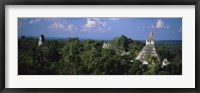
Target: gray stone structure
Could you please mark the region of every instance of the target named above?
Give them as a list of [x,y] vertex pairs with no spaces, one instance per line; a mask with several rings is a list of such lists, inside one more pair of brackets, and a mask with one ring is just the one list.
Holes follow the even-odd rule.
[[138,56],[137,55],[136,59],[141,61],[142,62],[144,63],[142,64],[148,64],[147,59],[146,61],[146,56],[148,56],[148,55],[157,57],[159,61],[159,59],[158,56],[156,52],[156,50],[154,44],[154,33],[152,32],[150,32],[150,37],[146,40],[146,44],[142,49]]
[[41,35],[40,36],[38,42],[38,46],[42,45],[45,41],[45,38],[43,34]]
[[104,48],[108,48],[111,47],[111,44],[107,42],[104,42],[102,47]]
[[169,63],[167,59],[164,59],[162,62],[162,68],[169,65],[170,63],[170,61]]

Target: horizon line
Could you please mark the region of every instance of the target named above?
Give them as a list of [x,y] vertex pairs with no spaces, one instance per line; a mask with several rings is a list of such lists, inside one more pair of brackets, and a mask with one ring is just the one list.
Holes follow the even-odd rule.
[[[84,39],[84,40],[87,40],[87,39],[92,39],[92,38],[80,38],[80,37],[66,37],[66,38],[63,38],[63,37],[45,37],[46,39],[66,39],[67,40],[68,38],[78,38],[80,40]],[[182,40],[169,39],[167,40],[166,38],[165,41],[182,41]],[[25,37],[28,37],[28,38],[39,38],[39,36],[37,37],[37,36],[25,36]],[[115,37],[111,39],[96,39],[94,38],[93,40],[113,40]],[[132,39],[132,40],[137,40],[137,41],[146,41],[146,39],[145,40],[141,40],[141,39],[132,39],[131,37],[130,39]],[[159,40],[160,41],[165,39],[156,39],[155,41]],[[18,36],[18,38],[21,38],[22,36]],[[128,36],[127,38],[129,38]],[[23,35],[24,36],[24,35]]]

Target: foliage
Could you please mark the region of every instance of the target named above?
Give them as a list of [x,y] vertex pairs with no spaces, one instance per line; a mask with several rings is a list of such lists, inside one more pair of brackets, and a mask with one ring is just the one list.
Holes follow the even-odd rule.
[[[181,45],[174,43],[159,43],[155,45],[157,50],[156,50],[158,54],[161,61],[165,58],[169,60],[170,64],[164,67],[161,67],[161,63],[156,57],[150,56],[146,57],[149,63],[148,65],[143,65],[140,61],[135,59],[145,44],[139,41],[136,41],[126,37],[126,36],[122,35],[121,37],[117,37],[110,41],[101,41],[93,40],[89,39],[81,41],[77,38],[69,38],[65,40],[46,40],[43,45],[38,46],[38,39],[30,38],[23,36],[18,39],[18,64],[19,66],[18,71],[19,75],[63,75],[61,74],[68,75],[169,75],[178,75],[182,74],[182,50]],[[111,44],[111,47],[107,48],[102,48],[104,42],[107,42]],[[121,54],[126,53],[123,55]]]

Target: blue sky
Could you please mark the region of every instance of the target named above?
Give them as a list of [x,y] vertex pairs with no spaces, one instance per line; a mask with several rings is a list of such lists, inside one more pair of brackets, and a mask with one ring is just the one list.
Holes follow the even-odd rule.
[[150,32],[153,31],[155,40],[182,40],[182,18],[108,18],[104,17],[106,18],[99,17],[101,18],[18,18],[18,37],[24,36],[31,37],[39,37],[39,35],[44,34],[46,38],[47,37],[56,38],[62,38],[64,39],[70,37],[78,37],[82,39],[87,39],[106,40],[110,40],[114,38],[119,36],[124,35],[134,40],[146,40],[149,36]]

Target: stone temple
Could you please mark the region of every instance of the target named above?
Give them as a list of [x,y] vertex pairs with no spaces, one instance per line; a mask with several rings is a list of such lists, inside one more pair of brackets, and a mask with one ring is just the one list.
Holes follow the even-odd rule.
[[40,36],[38,42],[38,46],[42,45],[45,41],[45,38],[43,34],[41,35]]
[[157,55],[156,50],[154,44],[154,33],[152,32],[150,32],[150,37],[146,40],[146,44],[142,49],[138,56],[137,55],[136,59],[141,61],[142,62],[144,63],[142,64],[148,64],[147,59],[146,61],[146,56],[148,56],[148,55],[157,57],[159,61],[158,54]]

